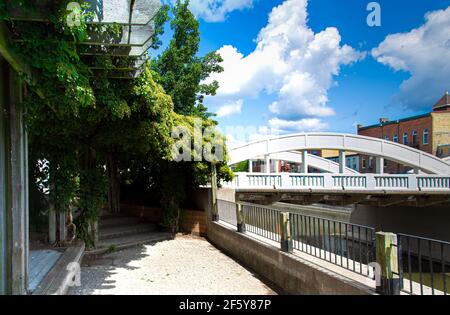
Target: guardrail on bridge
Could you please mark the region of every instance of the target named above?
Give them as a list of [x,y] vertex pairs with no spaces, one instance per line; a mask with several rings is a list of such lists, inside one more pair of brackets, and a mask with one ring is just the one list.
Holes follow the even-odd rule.
[[369,191],[384,190],[407,191],[446,191],[450,192],[450,176],[444,175],[425,175],[409,174],[405,175],[389,174],[335,174],[325,173],[321,174],[273,173],[269,174],[259,173],[235,173],[235,177],[233,181],[228,183],[224,183],[224,186],[239,189],[283,189],[287,190],[304,189],[327,190],[328,191],[337,190],[365,190]]

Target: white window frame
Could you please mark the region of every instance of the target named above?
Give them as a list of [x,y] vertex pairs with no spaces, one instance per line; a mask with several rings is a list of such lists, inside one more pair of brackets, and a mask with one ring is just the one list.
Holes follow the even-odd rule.
[[[424,145],[429,144],[429,133],[428,129],[424,129],[423,132],[423,143]],[[426,137],[426,142],[425,139],[425,135]]]

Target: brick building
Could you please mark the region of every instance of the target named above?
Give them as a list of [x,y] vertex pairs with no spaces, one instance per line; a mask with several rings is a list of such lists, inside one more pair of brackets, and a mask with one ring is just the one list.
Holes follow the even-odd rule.
[[[432,108],[431,112],[422,115],[414,116],[396,120],[390,120],[386,118],[380,118],[379,123],[371,126],[364,126],[358,125],[357,133],[360,135],[378,138],[400,143],[426,152],[441,157],[445,157],[449,150],[445,150],[450,144],[450,97],[448,91]],[[360,159],[360,172],[365,173],[375,173],[375,157],[367,156],[362,155]],[[391,161],[385,160],[384,172],[389,173],[404,173],[409,172],[410,168]]]

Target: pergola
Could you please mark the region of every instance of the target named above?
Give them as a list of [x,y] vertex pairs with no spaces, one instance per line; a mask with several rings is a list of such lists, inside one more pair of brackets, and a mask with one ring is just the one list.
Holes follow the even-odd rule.
[[[27,137],[20,105],[25,90],[19,76],[24,73],[33,78],[33,71],[11,49],[13,42],[23,40],[20,35],[12,33],[7,23],[0,23],[0,294],[26,294],[28,285],[29,234],[28,191],[28,166]],[[159,0],[86,0],[90,6],[87,10],[92,13],[93,18],[88,21],[89,39],[78,45],[79,54],[95,76],[98,71],[105,70],[95,64],[95,57],[108,55],[113,57],[113,69],[108,69],[108,77],[114,79],[130,79],[139,75],[147,58],[147,52],[151,45],[154,32],[154,24],[153,20],[161,5]],[[31,28],[36,23],[46,23],[50,21],[48,13],[54,2],[53,0],[31,0],[32,11],[13,5],[11,0],[5,0],[6,7],[11,17],[11,22],[29,23]],[[114,25],[119,31],[112,35],[101,30],[108,25]],[[45,99],[45,91],[37,91],[41,97]],[[64,230],[64,220],[59,225]]]

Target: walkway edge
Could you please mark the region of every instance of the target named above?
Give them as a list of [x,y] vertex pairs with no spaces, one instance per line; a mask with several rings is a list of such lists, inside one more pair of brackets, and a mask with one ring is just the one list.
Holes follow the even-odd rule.
[[353,279],[339,274],[329,269],[320,266],[303,258],[287,253],[281,251],[276,247],[272,245],[264,243],[245,234],[239,233],[232,229],[216,222],[210,222],[208,228],[208,241],[257,273],[275,284],[288,294],[317,294],[340,295],[376,295],[375,290],[371,287]]

